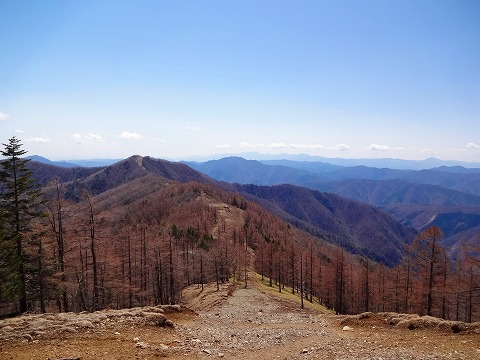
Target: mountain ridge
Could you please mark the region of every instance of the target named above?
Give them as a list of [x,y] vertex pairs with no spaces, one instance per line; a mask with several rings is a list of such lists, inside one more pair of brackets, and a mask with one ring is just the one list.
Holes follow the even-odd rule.
[[274,205],[269,210],[288,221],[289,217],[281,213],[283,212],[293,217],[296,226],[337,245],[344,247],[353,253],[365,255],[385,264],[392,266],[399,262],[403,255],[403,247],[416,236],[414,228],[408,228],[395,221],[391,216],[370,205],[358,202],[333,194],[325,193],[292,185],[259,186],[251,185],[235,185],[236,189],[252,196],[246,198],[254,201],[258,198],[265,200]]
[[[206,162],[212,160],[216,160],[228,157],[239,157],[250,160],[256,160],[267,164],[272,163],[289,166],[288,163],[313,163],[318,162],[328,164],[335,167],[345,167],[362,166],[403,170],[415,170],[430,169],[440,167],[463,167],[467,169],[475,168],[480,170],[480,162],[472,162],[452,160],[443,160],[432,157],[421,160],[409,160],[394,158],[332,158],[302,154],[279,154],[275,155],[271,154],[253,153],[238,153],[236,154],[220,154],[204,156],[194,156],[179,158],[166,158],[166,160],[177,162]],[[106,158],[69,160],[52,161],[39,155],[34,155],[30,157],[38,157],[40,161],[46,161],[46,163],[54,163],[60,166],[72,164],[76,166],[92,167],[107,166],[122,160]]]
[[[420,171],[391,169],[372,168],[364,166],[340,167],[322,163],[294,163],[298,171],[286,170],[284,164],[293,164],[285,161],[273,162],[271,166],[261,162],[239,158],[227,158],[203,163],[194,163],[195,168],[210,176],[244,184],[252,183],[258,185],[275,185],[286,183],[335,194],[380,207],[399,221],[408,226],[413,225],[420,232],[428,222],[419,219],[417,204],[427,207],[430,219],[439,214],[445,219],[462,218],[457,208],[477,208],[480,203],[480,169],[468,169],[461,167],[443,167]],[[458,233],[447,227],[444,231],[450,236],[455,236],[461,233],[470,234],[467,228],[454,226]],[[475,222],[467,221],[468,226],[475,226]],[[453,222],[446,221],[444,225],[453,226]]]
[[[184,164],[135,155],[107,167],[93,168],[86,168],[82,174],[78,168],[66,169],[33,162],[28,163],[35,168],[34,175],[43,174],[42,179],[44,185],[56,178],[54,168],[66,179],[66,193],[71,200],[79,201],[86,190],[96,196],[122,188],[123,203],[131,202],[135,198],[133,189],[137,189],[139,196],[149,196],[149,182],[155,185],[151,189],[165,186],[172,182],[185,183],[192,182],[216,187],[228,191],[233,191],[255,202],[283,219],[335,244],[344,246],[351,251],[366,255],[391,266],[400,260],[404,244],[410,242],[414,236],[414,232],[406,230],[388,215],[382,213],[371,205],[363,204],[332,194],[324,194],[310,189],[289,185],[279,185],[275,187],[264,187],[259,194],[253,193],[250,188],[215,180]],[[367,224],[365,214],[373,214],[368,224],[378,228],[378,242],[388,244],[393,239],[395,243],[384,248],[378,244],[370,249],[371,237],[361,226]],[[348,208],[358,211],[353,219]],[[318,214],[323,214],[326,220],[322,222]],[[50,179],[45,178],[45,174],[50,174]],[[47,169],[40,172],[42,166]],[[342,210],[334,211],[337,207]],[[141,184],[141,189],[136,188]]]

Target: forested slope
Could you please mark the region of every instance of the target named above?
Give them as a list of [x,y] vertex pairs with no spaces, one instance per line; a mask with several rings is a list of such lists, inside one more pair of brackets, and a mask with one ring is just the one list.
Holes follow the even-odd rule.
[[[23,245],[28,266],[26,270],[28,304],[30,311],[91,311],[104,308],[117,308],[177,302],[184,286],[215,281],[245,281],[245,273],[253,266],[258,273],[271,279],[271,286],[280,289],[285,285],[304,294],[306,300],[319,302],[339,313],[352,313],[390,310],[422,313],[426,311],[424,279],[429,264],[417,257],[408,257],[392,269],[369,259],[364,255],[352,255],[325,235],[315,236],[303,230],[305,224],[324,226],[324,231],[342,238],[353,234],[371,231],[368,219],[375,219],[380,234],[392,234],[379,228],[388,222],[385,216],[370,206],[353,203],[340,197],[288,186],[273,188],[243,188],[216,182],[184,165],[147,158],[132,157],[111,167],[100,168],[84,177],[70,175],[63,183],[52,173],[51,181],[45,183],[45,216],[34,221]],[[435,260],[436,274],[446,274],[446,266],[460,266],[445,277],[435,276],[431,293],[433,299],[432,314],[474,319],[478,316],[476,299],[467,296],[477,285],[478,277],[461,264],[447,264]],[[15,294],[2,291],[0,301],[2,314],[18,311]],[[269,210],[278,209],[289,216],[286,221]],[[341,224],[338,218],[355,220]],[[301,221],[303,225],[297,228],[294,221]],[[250,201],[247,193],[260,203]],[[379,248],[381,243],[372,243]]]

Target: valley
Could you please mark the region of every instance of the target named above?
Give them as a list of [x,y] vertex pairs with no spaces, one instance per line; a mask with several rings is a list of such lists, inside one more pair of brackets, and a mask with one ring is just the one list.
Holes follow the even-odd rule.
[[[252,184],[266,186],[289,184],[338,195],[356,201],[375,206],[392,216],[398,222],[419,232],[433,225],[441,226],[445,233],[444,244],[458,244],[452,254],[457,254],[461,243],[477,242],[480,231],[480,169],[457,166],[448,167],[437,161],[437,167],[429,169],[421,168],[416,170],[370,167],[353,163],[348,167],[346,160],[343,165],[318,162],[283,160],[268,160],[264,161],[248,160],[237,157],[231,157],[199,163],[187,163],[192,167],[218,180],[242,184]],[[419,163],[411,162],[404,166],[416,167]]]

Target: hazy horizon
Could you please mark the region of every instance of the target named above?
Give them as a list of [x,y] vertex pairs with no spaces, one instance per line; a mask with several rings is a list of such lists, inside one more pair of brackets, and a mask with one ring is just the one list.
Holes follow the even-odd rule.
[[0,2],[0,44],[0,140],[3,144],[13,135],[21,139],[30,155],[37,154],[53,160],[108,158],[125,158],[135,154],[171,159],[251,152],[296,154],[349,159],[388,158],[421,160],[432,157],[448,161],[480,162],[480,3],[468,0],[450,1],[298,1],[231,2],[219,1],[155,1],[121,2],[108,0],[99,2],[57,1],[27,2]]
[[57,164],[63,163],[68,164],[75,164],[81,166],[107,166],[134,156],[151,157],[155,159],[164,160],[175,162],[187,162],[202,163],[214,160],[239,157],[245,160],[268,161],[282,161],[327,163],[340,166],[357,166],[361,165],[369,167],[398,169],[409,170],[418,170],[435,168],[441,166],[461,166],[467,168],[471,168],[480,169],[480,162],[468,162],[453,160],[444,160],[433,157],[417,160],[409,160],[397,158],[345,158],[339,157],[333,158],[303,154],[284,154],[250,153],[241,153],[231,154],[226,153],[201,156],[187,156],[179,158],[174,158],[153,156],[146,154],[132,154],[128,156],[120,158],[107,158],[103,157],[91,158],[52,159],[39,154],[27,154],[27,156],[32,158],[39,157]]

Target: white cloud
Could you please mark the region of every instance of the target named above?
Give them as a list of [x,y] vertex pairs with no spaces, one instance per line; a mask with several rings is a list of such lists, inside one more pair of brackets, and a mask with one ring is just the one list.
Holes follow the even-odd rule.
[[48,143],[52,140],[50,138],[40,137],[33,137],[35,138],[30,138],[25,140],[25,142],[43,143]]
[[338,144],[332,147],[330,147],[331,150],[342,151],[347,151],[351,149],[350,146],[349,146],[345,144],[341,143],[339,144]]
[[76,133],[71,136],[71,137],[77,144],[84,145],[100,145],[105,143],[105,140],[99,135],[91,133],[85,134]]
[[426,148],[422,150],[423,153],[430,156],[433,156],[438,154],[438,152],[433,149],[429,148]]
[[292,144],[280,143],[270,143],[272,144],[263,145],[262,143],[263,147],[265,147],[275,149],[282,149],[291,147]]
[[216,145],[213,147],[218,148],[223,149],[232,148],[232,145],[226,144],[220,144]]
[[286,146],[282,146],[283,148],[298,149],[322,149],[323,147],[323,145],[317,144],[281,144]]
[[466,145],[466,149],[473,149],[475,150],[480,149],[480,145],[478,145],[472,142],[470,142]]
[[22,134],[26,132],[20,129],[18,129],[13,132],[17,133],[21,133]]
[[250,144],[246,142],[240,142],[239,145],[241,147],[255,147],[255,145]]
[[182,128],[183,130],[190,131],[199,131],[202,129],[198,126],[186,126]]
[[10,118],[11,117],[7,114],[2,112],[0,112],[0,121],[2,120],[6,120]]
[[317,144],[300,144],[284,143],[256,144],[252,144],[245,142],[240,142],[239,145],[240,147],[244,147],[262,149],[310,149],[308,150],[315,149],[320,149],[324,148],[323,145]]
[[389,147],[385,145],[371,144],[368,148],[369,150],[376,151],[382,151],[380,152],[386,151],[390,149]]
[[125,132],[121,132],[118,136],[120,138],[128,140],[134,140],[134,141],[138,140],[142,138],[142,135],[139,134],[134,132],[129,132],[123,131]]

